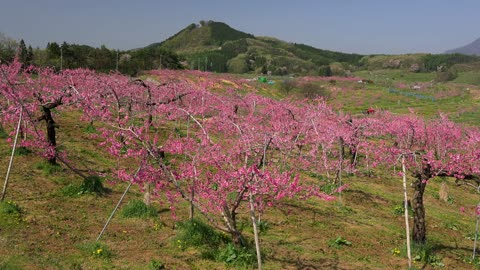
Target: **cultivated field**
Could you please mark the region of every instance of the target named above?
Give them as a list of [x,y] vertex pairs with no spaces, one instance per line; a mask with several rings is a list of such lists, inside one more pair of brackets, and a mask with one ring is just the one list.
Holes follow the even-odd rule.
[[[475,207],[479,197],[474,187],[456,184],[453,176],[469,177],[478,173],[478,151],[469,147],[477,146],[480,89],[475,85],[458,82],[434,83],[432,75],[381,71],[356,73],[356,78],[272,77],[269,83],[238,76],[187,71],[156,71],[142,74],[137,81],[119,75],[100,75],[85,71],[68,71],[63,74],[27,74],[3,67],[4,76],[1,86],[2,129],[0,145],[0,167],[7,171],[17,122],[22,108],[24,120],[4,202],[0,203],[0,269],[255,269],[257,265],[251,211],[253,207],[264,269],[407,269],[406,243],[400,155],[418,157],[407,161],[408,194],[411,201],[418,172],[424,173],[426,164],[437,171],[428,179],[423,197],[426,215],[426,244],[413,246],[412,255],[414,269],[477,269],[480,263],[471,260],[475,227]],[[97,237],[130,182],[134,183],[99,241]],[[55,121],[56,144],[52,146],[45,116],[45,108],[50,109]],[[151,193],[151,207],[143,205],[145,190]],[[414,214],[410,211],[410,229],[414,224]],[[454,122],[438,116],[440,111]],[[194,220],[189,222],[192,205]],[[409,123],[414,127],[406,128],[401,123]]]

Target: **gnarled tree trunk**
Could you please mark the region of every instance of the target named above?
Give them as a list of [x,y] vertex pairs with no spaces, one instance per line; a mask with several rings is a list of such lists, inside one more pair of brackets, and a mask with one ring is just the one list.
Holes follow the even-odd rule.
[[[55,122],[51,114],[51,110],[49,108],[43,107],[44,114],[43,116],[47,124],[47,137],[49,145],[54,148],[55,153],[56,151],[56,135],[55,126],[56,128]],[[48,158],[48,162],[53,165],[56,165],[56,155],[54,155]]]
[[232,240],[236,246],[245,246],[245,242],[241,233],[238,229],[237,227],[236,220],[236,213],[229,210],[227,206],[225,206],[223,210],[222,215],[224,219],[224,221],[229,233],[231,234]]
[[413,234],[413,242],[423,244],[426,240],[426,229],[425,214],[425,210],[423,200],[423,196],[425,189],[426,184],[422,183],[422,179],[416,179],[414,183],[414,190],[412,203],[414,219]]
[[37,120],[40,121],[45,120],[46,124],[47,134],[47,139],[49,146],[53,147],[54,153],[52,156],[47,159],[50,164],[56,165],[56,134],[55,127],[56,129],[56,124],[53,118],[51,110],[54,109],[63,104],[62,102],[63,96],[61,96],[55,100],[51,102],[45,104],[41,94],[37,93],[34,95],[41,104],[42,114]]
[[426,241],[426,229],[425,210],[424,206],[423,197],[426,185],[427,185],[426,181],[433,177],[430,166],[427,164],[422,170],[421,172],[416,173],[415,177],[416,179],[413,183],[414,191],[412,201],[413,213],[414,217],[413,232],[413,241],[418,244],[424,244]]

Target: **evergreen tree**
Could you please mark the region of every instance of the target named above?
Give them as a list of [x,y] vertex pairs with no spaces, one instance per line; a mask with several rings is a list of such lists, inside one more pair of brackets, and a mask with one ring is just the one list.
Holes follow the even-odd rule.
[[30,65],[34,64],[33,63],[34,54],[33,51],[32,47],[29,44],[27,51],[26,57],[26,61],[25,64]]
[[28,51],[27,53],[27,48],[23,39],[20,42],[18,50],[19,50],[19,54],[20,62],[24,64],[25,65],[27,65],[27,57]]
[[60,50],[60,46],[55,42],[51,42],[53,43],[47,43],[47,54],[49,59],[52,59],[59,58],[61,53]]
[[319,67],[319,76],[329,77],[332,76],[332,71],[330,67],[331,66],[326,65]]
[[12,61],[15,56],[17,48],[18,48],[18,42],[11,38],[0,32],[0,61],[4,62],[8,62]]

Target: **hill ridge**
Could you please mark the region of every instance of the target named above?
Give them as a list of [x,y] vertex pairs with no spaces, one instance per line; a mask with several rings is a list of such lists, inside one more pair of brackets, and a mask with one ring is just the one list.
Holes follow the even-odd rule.
[[[243,73],[247,72],[262,73],[269,73],[275,75],[298,74],[319,75],[322,66],[326,66],[339,61],[345,66],[356,65],[363,55],[338,52],[320,49],[307,45],[283,41],[275,37],[257,37],[251,34],[237,30],[222,22],[208,21],[202,21],[198,24],[193,23],[161,42],[150,44],[144,48],[159,48],[172,51],[182,56],[186,61],[188,66],[193,69],[199,69],[205,71]],[[345,69],[340,65],[340,70]]]
[[449,53],[447,54],[454,53],[458,53],[470,55],[480,55],[480,38],[477,38],[477,39],[470,43],[464,46],[449,50],[448,50],[444,53]]

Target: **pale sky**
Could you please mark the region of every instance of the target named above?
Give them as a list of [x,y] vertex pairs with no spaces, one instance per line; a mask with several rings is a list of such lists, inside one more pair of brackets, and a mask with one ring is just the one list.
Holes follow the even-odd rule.
[[238,30],[258,36],[271,36],[290,42],[302,43],[322,49],[367,54],[385,53],[392,54],[423,52],[438,53],[465,45],[480,37],[480,1],[476,0],[356,0],[298,0],[294,1],[252,0],[233,1],[207,0],[177,0],[173,1],[133,0],[83,0],[79,1],[59,0],[0,0],[0,32],[17,40],[24,39],[26,43],[36,47],[44,48],[49,41],[74,43],[95,46],[104,45],[112,49],[131,49],[141,47],[164,40],[192,23],[197,23],[201,20],[211,20],[224,22]]

